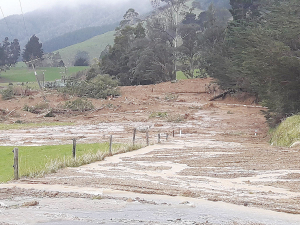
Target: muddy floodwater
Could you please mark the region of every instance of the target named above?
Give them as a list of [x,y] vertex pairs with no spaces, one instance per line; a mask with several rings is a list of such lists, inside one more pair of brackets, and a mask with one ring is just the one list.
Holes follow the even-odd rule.
[[[58,225],[75,224],[187,224],[210,225],[300,225],[300,149],[270,146],[266,121],[260,110],[266,110],[245,96],[232,96],[212,102],[213,93],[206,93],[205,89],[212,79],[196,79],[173,83],[169,82],[146,86],[121,87],[122,95],[117,98],[102,100],[91,100],[95,106],[94,110],[82,113],[72,112],[58,114],[53,119],[23,111],[23,106],[38,104],[42,99],[40,95],[14,99],[0,103],[6,107],[6,123],[11,124],[18,120],[23,123],[66,122],[73,125],[29,128],[24,125],[22,129],[11,129],[0,132],[0,146],[10,146],[14,147],[48,145],[71,144],[74,137],[78,144],[105,142],[113,135],[113,142],[133,143],[133,130],[136,129],[136,143],[146,146],[146,130],[148,130],[150,145],[135,151],[114,155],[101,161],[78,167],[61,169],[56,173],[46,175],[42,177],[23,177],[18,181],[13,181],[0,185],[0,225],[24,225],[31,224]],[[46,96],[50,106],[59,109],[58,104],[64,105],[66,100],[58,93],[48,92]],[[162,138],[158,144],[158,134]]]
[[[101,190],[102,197],[97,196],[86,198],[77,198],[73,197],[65,198],[34,198],[39,203],[37,206],[25,207],[25,203],[30,200],[24,197],[20,198],[13,202],[8,200],[1,202],[2,206],[0,212],[2,224],[32,224],[57,225],[76,224],[89,224],[93,225],[100,224],[202,224],[227,225],[246,224],[285,225],[298,225],[300,220],[300,216],[243,206],[238,206],[231,204],[219,202],[214,202],[184,197],[176,197],[153,195],[148,195],[108,190]],[[76,188],[77,193],[85,193],[84,188]],[[36,189],[45,190],[46,187],[41,186],[37,186]],[[89,189],[90,192],[94,191],[95,195],[100,189],[93,190]],[[18,203],[21,207],[17,207]],[[52,191],[56,190],[53,187]]]

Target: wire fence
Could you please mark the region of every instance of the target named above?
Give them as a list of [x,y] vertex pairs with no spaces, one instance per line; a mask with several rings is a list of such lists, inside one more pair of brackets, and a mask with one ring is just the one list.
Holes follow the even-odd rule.
[[[112,156],[115,154],[132,150],[134,150],[157,143],[160,144],[169,140],[170,137],[175,137],[175,131],[168,133],[158,133],[152,135],[150,141],[149,129],[141,131],[137,130],[139,129],[134,128],[132,132],[132,138],[127,138],[129,148],[124,150],[114,150],[114,144],[119,144],[124,143],[124,138],[122,138],[122,142],[119,141],[116,134],[114,139],[114,135],[109,135],[108,148],[108,152],[101,154],[102,155],[91,156],[91,160],[85,160],[81,163],[76,162],[77,158],[77,147],[80,142],[81,138],[73,138],[70,142],[72,141],[72,148],[70,148],[70,156],[72,156],[73,164],[71,165],[77,166],[90,163],[90,162],[104,159],[107,156]],[[20,178],[20,172],[19,174],[20,166],[19,162],[20,160],[19,152],[20,152],[18,147],[13,149],[14,157],[14,161],[13,159],[14,165],[13,164],[14,172],[14,179],[17,180]],[[181,136],[181,129],[178,134]],[[65,164],[65,167],[69,165],[70,164]],[[155,136],[157,137],[157,141],[155,140]],[[37,151],[35,154],[39,154]],[[57,167],[63,167],[58,165]],[[96,152],[92,154],[97,154]]]

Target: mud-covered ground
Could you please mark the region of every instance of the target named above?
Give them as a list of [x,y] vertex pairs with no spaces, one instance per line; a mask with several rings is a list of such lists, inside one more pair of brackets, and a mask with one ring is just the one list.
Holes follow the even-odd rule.
[[[23,104],[35,104],[40,101],[40,93],[30,97],[19,98],[6,102],[0,102],[1,109],[5,105],[7,112],[15,111],[6,118],[5,123],[11,123],[18,119],[27,122],[59,121],[64,122],[73,122],[74,125],[6,131],[0,133],[0,145],[30,145],[68,143],[75,137],[81,142],[93,142],[107,139],[111,133],[115,136],[115,140],[124,142],[132,139],[132,129],[137,128],[137,142],[145,145],[145,129],[149,128],[150,141],[151,145],[140,150],[108,157],[103,161],[76,168],[68,168],[41,178],[23,178],[19,181],[0,185],[0,224],[103,224],[248,224],[300,224],[300,154],[298,148],[281,148],[272,146],[268,143],[267,126],[261,112],[264,108],[253,103],[253,99],[246,96],[234,96],[212,102],[208,101],[215,93],[208,93],[209,79],[196,79],[174,83],[165,83],[156,85],[129,87],[121,87],[122,97],[104,100],[92,100],[96,110],[82,114],[60,114],[53,118],[45,118],[40,115],[25,113],[21,109]],[[50,105],[55,107],[67,100],[58,93],[45,93]],[[157,133],[169,134],[169,139],[157,144]],[[25,216],[28,211],[35,212],[33,216]],[[166,112],[168,116],[163,116],[158,112]]]

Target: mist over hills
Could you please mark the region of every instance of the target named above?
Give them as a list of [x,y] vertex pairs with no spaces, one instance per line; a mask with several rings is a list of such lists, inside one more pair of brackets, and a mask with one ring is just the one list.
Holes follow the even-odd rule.
[[[150,1],[138,0],[132,0],[114,4],[84,4],[72,6],[70,5],[59,5],[46,9],[40,9],[24,14],[25,24],[24,24],[22,15],[13,15],[0,20],[0,41],[4,40],[5,37],[9,37],[9,41],[15,38],[19,39],[22,50],[30,37],[34,34],[38,37],[42,43],[49,41],[54,38],[62,36],[68,33],[80,30],[90,27],[97,27],[99,32],[99,27],[106,26],[105,32],[114,29],[116,24],[120,21],[125,13],[129,8],[133,8],[141,14],[151,11],[151,6]],[[92,38],[88,34],[86,38]],[[101,33],[97,32],[96,35]]]

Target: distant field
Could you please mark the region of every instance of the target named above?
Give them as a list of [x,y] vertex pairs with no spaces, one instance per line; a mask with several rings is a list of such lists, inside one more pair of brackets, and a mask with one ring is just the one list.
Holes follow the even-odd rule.
[[[59,165],[57,164],[65,165],[72,160],[72,145],[61,145],[57,146],[49,146],[27,147],[19,147],[19,172],[20,176],[24,176],[40,174],[44,171],[50,172],[54,164]],[[6,182],[13,179],[14,176],[13,163],[14,154],[12,153],[13,147],[0,147],[0,182]],[[80,158],[92,155],[94,155],[99,151],[103,152],[108,152],[109,147],[109,143],[103,143],[101,144],[78,144],[77,147],[76,154],[77,158]],[[83,159],[88,161],[90,159]]]
[[[7,81],[5,82],[35,82],[36,80],[35,75],[33,70],[26,67],[20,67],[18,66],[4,72],[0,72],[0,78],[5,78],[3,79]],[[45,73],[45,80],[48,81],[53,81],[59,79],[61,79],[62,74],[64,74],[65,68],[61,68],[53,67],[52,68],[48,67],[49,68],[37,68],[37,73],[40,74]],[[86,69],[90,67],[68,67],[67,70],[67,75],[70,75]]]
[[77,44],[58,50],[62,58],[66,65],[72,65],[74,61],[75,56],[78,51],[85,51],[89,53],[90,61],[91,63],[94,58],[99,58],[101,53],[106,47],[108,45],[113,45],[114,41],[114,36],[115,32],[111,31],[101,35],[99,35],[81,43]]

